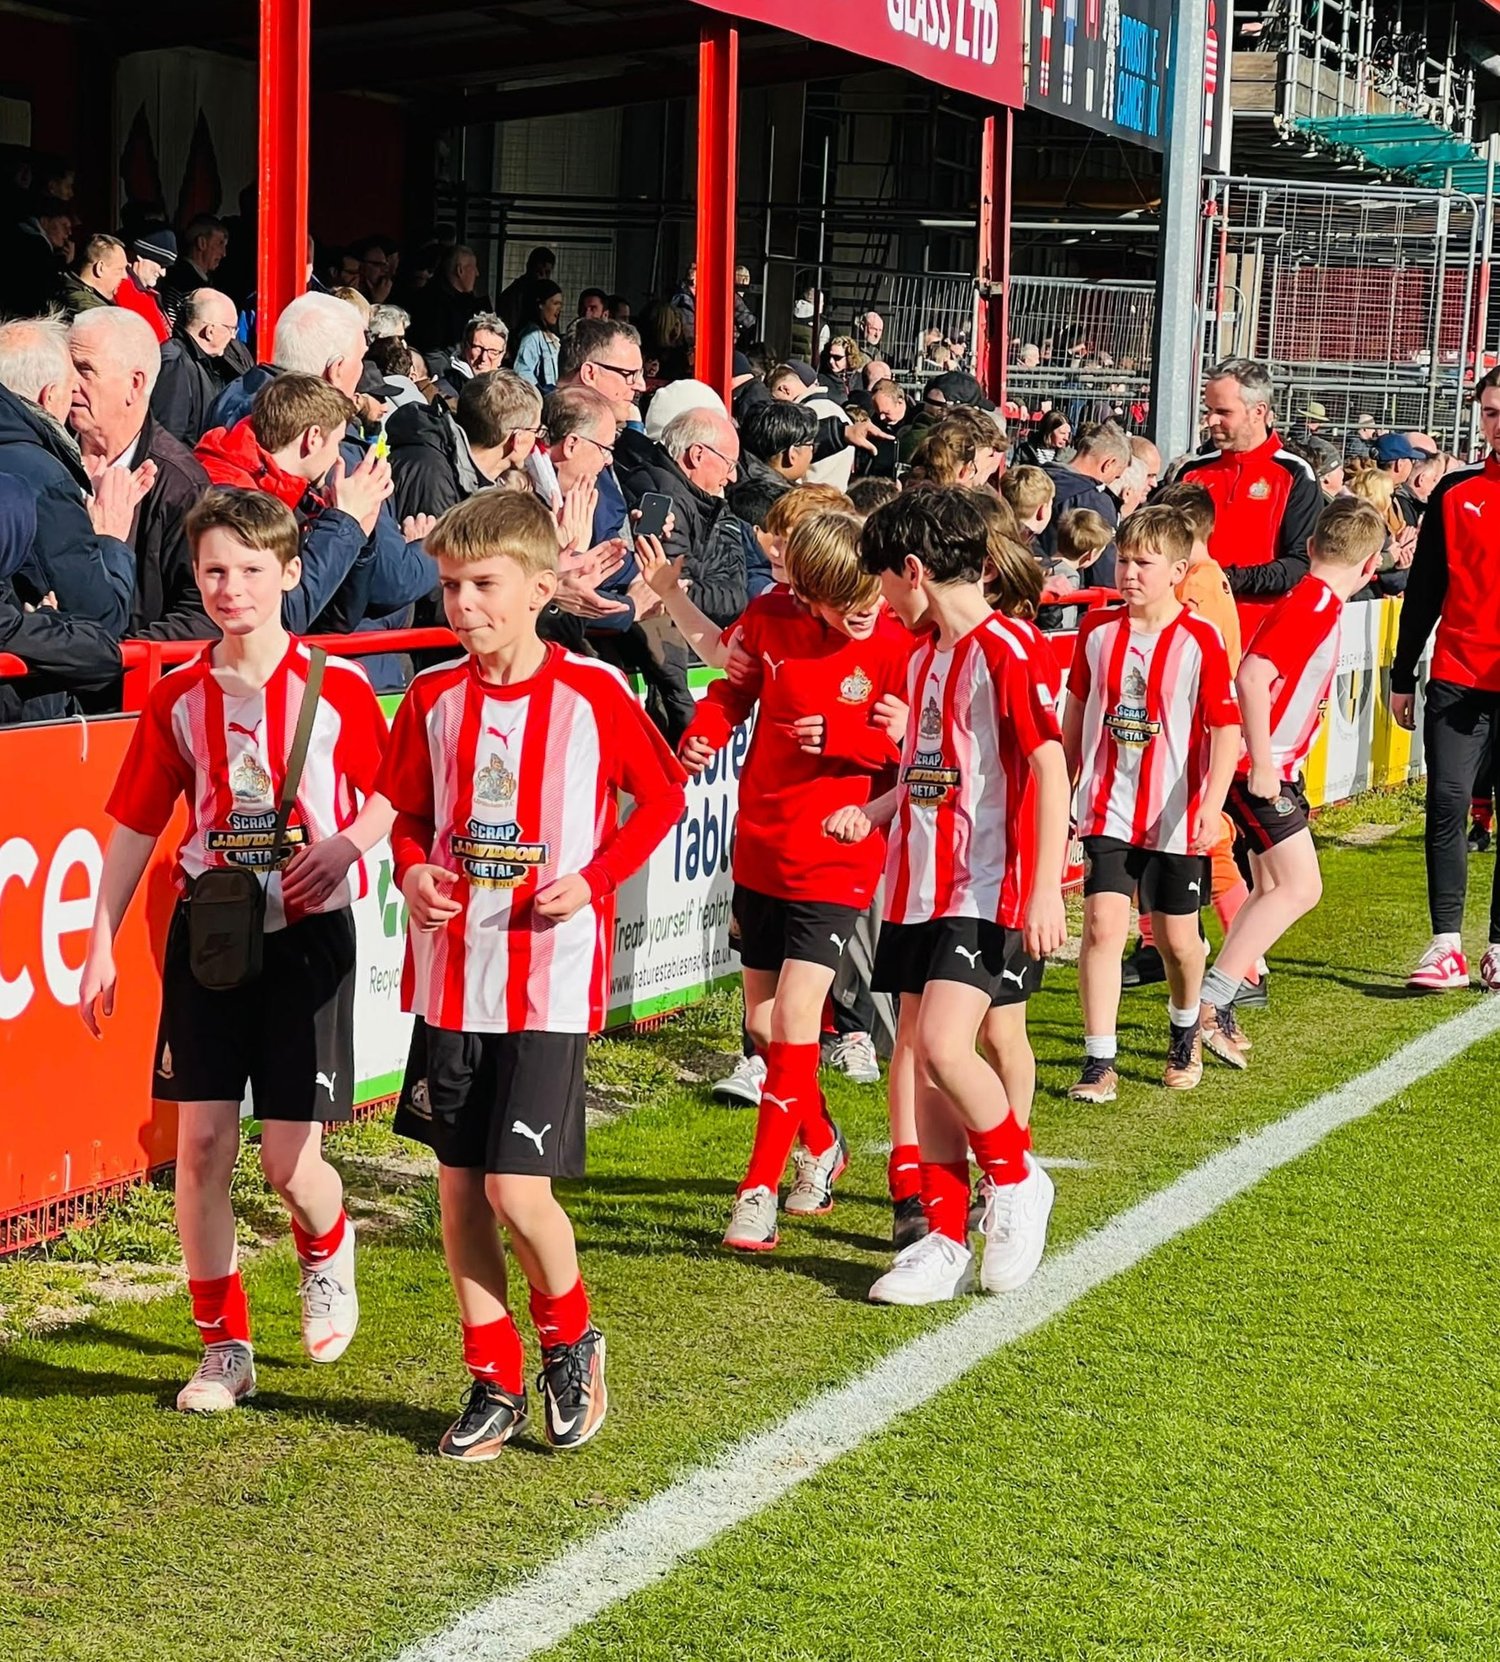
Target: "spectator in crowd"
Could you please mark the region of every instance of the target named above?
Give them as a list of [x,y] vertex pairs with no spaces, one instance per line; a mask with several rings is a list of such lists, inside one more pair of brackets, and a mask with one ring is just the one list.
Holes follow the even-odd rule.
[[273,363],[257,365],[226,387],[209,412],[209,427],[231,427],[249,413],[250,404],[261,386],[285,369],[317,375],[352,399],[359,388],[366,342],[361,317],[349,304],[333,295],[309,293],[290,302],[278,320],[272,347]]
[[1345,450],[1345,460],[1351,460],[1373,457],[1377,433],[1376,418],[1370,413],[1361,413],[1356,418],[1353,430],[1347,440]]
[[771,398],[782,401],[799,401],[819,390],[818,375],[809,364],[798,362],[773,365],[767,372],[765,384]]
[[111,468],[92,483],[75,443],[63,424],[71,411],[76,380],[65,324],[57,317],[16,320],[0,327],[0,472],[23,480],[36,504],[36,529],[28,568],[37,597],[52,595],[60,614],[95,622],[117,640],[129,623],[135,579],[135,559],[129,540],[136,508],[155,482],[155,466],[148,462],[135,469]]
[[390,466],[371,452],[355,470],[347,473],[339,450],[354,407],[349,396],[319,377],[289,371],[265,382],[256,394],[250,414],[231,429],[212,429],[200,443],[196,453],[212,484],[273,494],[298,516],[302,581],[283,598],[283,618],[290,631],[302,633],[317,625],[328,630],[350,629],[363,619],[362,586],[349,583],[392,488]]
[[61,275],[56,297],[57,305],[70,317],[90,309],[111,305],[127,274],[127,257],[124,244],[115,237],[101,233],[89,238],[70,268]]
[[845,334],[831,339],[820,363],[820,369],[826,382],[831,382],[843,395],[866,390],[864,371],[869,361],[853,339]]
[[[811,363],[819,358],[831,339],[831,329],[826,320],[825,296],[813,286],[808,286],[794,303],[792,324],[789,333],[789,343],[793,354],[802,361]],[[816,321],[818,333],[816,343],[813,338],[813,329]]]
[[[646,386],[640,336],[630,324],[608,319],[580,319],[562,346],[559,357],[559,387],[583,386],[597,391],[610,402],[616,421],[618,446],[645,442],[637,399]],[[597,481],[598,499],[592,539],[595,545],[617,536],[631,544],[626,503],[619,479],[620,450],[616,462],[602,469]],[[627,587],[634,574],[634,556],[628,558],[624,580]]]
[[510,371],[494,369],[465,381],[453,414],[439,401],[397,409],[386,425],[395,484],[395,513],[402,519],[417,515],[438,516],[479,490],[511,481],[525,482],[524,468],[541,428],[542,398],[535,388]]
[[681,284],[672,297],[670,304],[678,314],[682,322],[685,340],[690,347],[696,342],[696,286],[697,266],[695,261],[689,264]]
[[465,324],[459,339],[458,348],[451,361],[450,378],[455,389],[460,388],[465,380],[499,369],[503,365],[509,341],[509,330],[496,313],[480,312],[474,314]]
[[57,287],[73,255],[73,215],[69,203],[56,196],[39,197],[33,210],[20,219],[8,238],[5,253],[5,268],[0,289],[6,309],[17,315],[39,315],[55,300]]
[[751,409],[740,424],[741,458],[738,480],[727,488],[727,500],[734,514],[754,528],[763,528],[770,505],[782,494],[805,479],[813,461],[819,426],[817,415],[807,405],[769,399]]
[[117,637],[98,623],[64,615],[28,580],[37,528],[37,502],[24,480],[0,474],[0,651],[20,658],[28,671],[23,679],[0,680],[0,727],[21,722],[58,719],[76,710],[75,694],[102,694],[120,679],[122,664]]
[[1134,455],[1111,490],[1119,502],[1119,517],[1121,521],[1127,518],[1145,502],[1149,492],[1149,479],[1146,462]]
[[747,300],[747,295],[751,282],[750,272],[745,266],[736,266],[733,276],[733,343],[741,349],[754,341],[758,328],[758,321]]
[[561,315],[563,300],[561,288],[550,282],[540,282],[533,286],[536,297],[533,313],[524,326],[516,346],[514,364],[515,372],[539,388],[544,396],[554,390],[558,381],[560,341],[557,331]]
[[355,244],[352,251],[359,261],[359,270],[355,285],[372,306],[387,302],[391,295],[399,266],[399,247],[392,240],[377,235],[367,237]]
[[342,287],[330,291],[333,296],[353,308],[360,318],[362,331],[367,330],[371,312],[370,302],[358,287]]
[[656,300],[646,307],[639,324],[648,380],[659,382],[670,382],[689,378],[693,369],[691,348],[681,314],[667,302]]
[[367,330],[370,341],[386,338],[405,339],[411,321],[409,313],[400,306],[388,303],[377,303],[372,305]]
[[[1053,522],[1038,535],[1037,544],[1045,556],[1057,554],[1057,525],[1064,513],[1084,507],[1100,515],[1111,528],[1119,524],[1119,508],[1109,486],[1118,480],[1133,460],[1127,436],[1114,424],[1104,424],[1080,439],[1072,463],[1065,465],[1055,462],[1043,468],[1054,484]],[[1112,588],[1116,581],[1113,543],[1099,557],[1091,573],[1091,583]]]
[[576,315],[577,319],[595,321],[605,319],[609,314],[608,297],[601,288],[585,288],[579,295]]
[[1327,410],[1321,402],[1310,400],[1299,413],[1299,419],[1302,425],[1298,436],[1305,439],[1319,436],[1326,429],[1328,422]]
[[409,337],[418,348],[451,351],[459,340],[470,317],[478,313],[495,311],[487,295],[477,289],[478,264],[474,249],[464,244],[456,244],[444,251],[433,278],[412,297],[410,306],[411,322]]
[[1372,599],[1404,593],[1418,535],[1416,527],[1409,522],[1397,500],[1398,487],[1392,472],[1378,467],[1362,466],[1354,469],[1349,476],[1348,494],[1368,502],[1376,509],[1386,530],[1386,539],[1380,553],[1380,568],[1368,584],[1354,595],[1352,599]]
[[339,288],[358,286],[361,261],[353,248],[334,248],[329,250],[324,269],[324,282],[329,293]]
[[179,257],[161,282],[160,291],[164,312],[173,325],[188,296],[199,288],[221,286],[212,280],[224,260],[228,247],[228,232],[222,220],[211,214],[200,214],[193,218],[181,235]]
[[216,289],[204,287],[190,293],[180,311],[172,338],[161,347],[159,374],[152,397],[152,414],[161,427],[186,446],[195,445],[210,425],[209,414],[217,398],[236,377],[226,352],[235,335],[236,313],[232,300]]
[[1420,522],[1425,504],[1414,495],[1409,484],[1418,465],[1431,463],[1436,457],[1435,448],[1416,442],[1422,435],[1400,432],[1383,435],[1376,442],[1373,450],[1377,468],[1392,479],[1394,504],[1405,525],[1414,529]]
[[400,337],[386,336],[371,342],[366,354],[366,367],[372,367],[380,378],[384,394],[392,409],[411,404],[427,404],[436,389],[427,372],[425,363]]
[[643,459],[622,480],[628,502],[634,507],[648,491],[671,497],[674,528],[662,544],[669,559],[683,559],[682,572],[700,609],[722,627],[729,627],[748,603],[745,535],[726,498],[726,490],[737,471],[740,455],[739,435],[721,407],[692,407],[673,417]]
[[958,406],[993,412],[996,407],[985,396],[977,380],[962,370],[951,370],[930,378],[925,385],[921,404],[904,428],[898,443],[898,453],[902,464],[910,462],[918,446],[929,431],[944,420]]
[[1021,539],[1028,548],[1035,549],[1036,541],[1052,520],[1056,491],[1053,482],[1044,469],[1030,464],[1008,467],[999,482],[1000,494],[1010,507],[1016,519]]
[[1283,448],[1272,423],[1270,374],[1265,365],[1246,358],[1223,362],[1208,379],[1204,392],[1212,454],[1191,459],[1180,471],[1179,479],[1204,484],[1214,501],[1216,518],[1208,549],[1210,557],[1223,568],[1239,608],[1243,638],[1248,642],[1276,599],[1287,592],[1306,574],[1309,564],[1307,545],[1324,500],[1310,466]]
[[905,391],[897,381],[888,377],[872,384],[868,396],[874,423],[882,436],[874,437],[875,453],[862,463],[865,475],[895,479],[901,439],[916,413]]
[[1301,443],[1290,441],[1289,448],[1307,462],[1312,469],[1324,495],[1330,499],[1346,494],[1344,461],[1332,443],[1321,437]]
[[[528,470],[537,489],[554,513],[560,516],[570,496],[595,493],[600,473],[614,462],[617,424],[612,403],[593,388],[578,385],[553,391],[543,404],[542,421],[546,437],[545,459],[535,452]],[[585,550],[593,546],[593,519],[592,514],[577,546]]]
[[[505,322],[512,337],[516,335],[526,321],[534,316],[538,285],[551,281],[556,264],[556,253],[548,247],[535,247],[529,252],[523,272],[503,290],[494,309]],[[457,338],[456,330],[448,343]]]
[[630,303],[624,295],[612,294],[607,299],[607,315],[611,320],[627,323],[631,321],[632,315]]
[[131,636],[156,639],[201,639],[213,633],[203,609],[184,528],[186,515],[210,484],[206,472],[190,451],[150,416],[150,402],[160,365],[160,350],[145,320],[119,307],[108,307],[80,314],[69,332],[69,345],[77,377],[70,419],[86,467],[95,478],[110,468],[138,469],[148,461],[155,466],[155,480],[136,508],[128,539],[135,556],[134,590],[128,631]]
[[1017,448],[1015,460],[1018,465],[1031,465],[1045,468],[1065,458],[1071,448],[1072,440],[1071,425],[1063,411],[1053,410],[1043,415],[1029,439],[1022,442]]
[[126,277],[114,294],[114,303],[141,316],[151,329],[160,346],[170,338],[171,330],[154,291],[176,257],[176,236],[166,226],[153,226],[135,236],[130,243]]
[[860,321],[860,347],[867,358],[877,358],[881,356],[880,350],[885,328],[884,318],[877,312],[872,310],[864,313]]
[[1161,481],[1163,462],[1159,449],[1151,440],[1140,434],[1133,434],[1128,438],[1133,459],[1141,464],[1144,470],[1146,494],[1149,495],[1156,490]]
[[1410,492],[1419,507],[1418,521],[1425,510],[1433,491],[1453,466],[1454,458],[1439,449],[1427,460],[1414,466],[1413,473],[1408,483]]

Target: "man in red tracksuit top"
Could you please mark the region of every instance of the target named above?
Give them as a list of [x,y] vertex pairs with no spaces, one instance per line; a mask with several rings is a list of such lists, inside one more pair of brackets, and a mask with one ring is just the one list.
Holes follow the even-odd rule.
[[[1407,583],[1391,677],[1391,714],[1402,728],[1414,729],[1416,672],[1436,625],[1432,661],[1425,695],[1424,753],[1427,776],[1425,839],[1432,941],[1407,984],[1428,992],[1468,987],[1469,973],[1461,936],[1467,881],[1466,823],[1471,794],[1493,791],[1497,773],[1496,743],[1500,735],[1500,410],[1500,372],[1492,371],[1476,387],[1481,431],[1489,449],[1483,463],[1450,474],[1434,489],[1421,525]],[[1484,987],[1500,992],[1500,866],[1498,862],[1492,892],[1487,949],[1479,967]]]
[[1219,452],[1189,461],[1178,478],[1205,486],[1214,500],[1216,518],[1208,555],[1223,568],[1240,611],[1243,638],[1247,644],[1276,601],[1294,587],[1309,570],[1307,543],[1324,500],[1310,466],[1282,448],[1272,427],[1270,375],[1264,364],[1237,358],[1219,365],[1204,390],[1208,433]]
[[904,692],[914,637],[883,612],[877,581],[859,565],[861,520],[846,512],[826,512],[805,520],[794,529],[785,554],[790,589],[757,597],[739,622],[740,644],[756,668],[743,682],[719,681],[710,688],[679,747],[688,771],[696,774],[758,704],[758,718],[741,778],[734,858],[734,912],[739,929],[747,1027],[768,1064],[752,1153],[723,1242],[734,1251],[770,1251],[778,1244],[778,1190],[783,1168],[797,1141],[796,1178],[784,1210],[803,1217],[828,1211],[846,1158],[843,1140],[829,1117],[818,1082],[819,1032],[824,1005],[856,923],[874,896],[884,858],[883,838],[848,844],[825,833],[824,822],[839,809],[864,806],[875,793],[876,778],[897,766],[905,724]]

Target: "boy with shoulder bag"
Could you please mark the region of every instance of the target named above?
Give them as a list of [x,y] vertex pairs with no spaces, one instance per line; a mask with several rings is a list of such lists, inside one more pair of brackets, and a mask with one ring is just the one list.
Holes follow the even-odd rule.
[[187,514],[186,529],[205,609],[223,636],[152,689],[108,804],[116,828],[107,851],[80,996],[82,1018],[96,1038],[116,999],[113,939],[181,796],[189,814],[174,873],[180,897],[167,937],[153,1095],[179,1104],[175,1203],[194,1318],[206,1351],[176,1402],[183,1412],[232,1410],[257,1388],[248,1309],[237,1265],[230,1183],[238,1149],[240,1105],[248,1083],[253,1088],[264,1175],[288,1205],[301,1269],[302,1339],[313,1362],[333,1362],[346,1350],[358,1321],[353,1238],[337,1173],[321,1155],[322,1126],[352,1113],[353,893],[366,883],[361,858],[388,833],[395,814],[373,788],[388,730],[364,671],[309,647],[282,626],[282,599],[299,580],[298,532],[289,509],[265,492],[212,490]]

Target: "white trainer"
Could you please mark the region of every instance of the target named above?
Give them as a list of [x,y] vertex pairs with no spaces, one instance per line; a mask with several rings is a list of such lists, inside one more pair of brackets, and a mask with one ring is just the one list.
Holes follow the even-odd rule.
[[972,1290],[974,1282],[973,1255],[969,1247],[939,1233],[929,1233],[897,1254],[891,1269],[872,1286],[868,1295],[869,1301],[900,1306],[916,1306],[948,1301]]
[[732,1210],[730,1221],[721,1244],[732,1250],[748,1252],[769,1252],[778,1245],[777,1214],[777,1195],[765,1186],[759,1185],[737,1195]]
[[346,1351],[359,1325],[359,1309],[354,1270],[355,1243],[353,1222],[346,1218],[344,1235],[339,1247],[323,1264],[302,1264],[300,1284],[302,1346],[311,1360],[321,1364],[334,1362]]
[[1000,1185],[985,1177],[979,1187],[982,1211],[978,1227],[984,1241],[979,1282],[985,1291],[997,1293],[1015,1290],[1024,1285],[1037,1270],[1044,1253],[1048,1223],[1055,1196],[1055,1185],[1041,1164],[1029,1153],[1025,1155],[1026,1175],[1020,1184]]
[[252,1346],[235,1340],[207,1346],[196,1370],[177,1396],[176,1407],[181,1412],[199,1414],[216,1414],[230,1411],[257,1392]]
[[1439,992],[1464,989],[1469,986],[1469,973],[1467,961],[1463,952],[1435,940],[1429,947],[1414,970],[1407,978],[1407,986],[1415,990]]
[[758,1055],[742,1056],[728,1075],[711,1085],[711,1094],[722,1101],[738,1102],[758,1108],[768,1069],[765,1060]]
[[1479,968],[1480,980],[1485,989],[1493,992],[1500,991],[1500,945],[1490,944],[1482,957]]
[[848,1165],[847,1146],[843,1133],[835,1126],[835,1141],[823,1155],[815,1156],[802,1147],[794,1151],[795,1180],[784,1204],[784,1210],[791,1215],[812,1216],[825,1214],[833,1208],[833,1186]]
[[878,1084],[880,1080],[879,1061],[871,1035],[863,1032],[853,1032],[839,1037],[827,1050],[826,1064],[831,1068],[842,1073],[853,1082],[864,1084]]

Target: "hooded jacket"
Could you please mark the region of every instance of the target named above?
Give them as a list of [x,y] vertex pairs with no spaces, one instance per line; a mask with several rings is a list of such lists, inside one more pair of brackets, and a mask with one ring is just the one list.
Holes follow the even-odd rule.
[[292,633],[310,633],[314,624],[331,631],[352,629],[364,616],[368,579],[357,571],[366,542],[362,526],[347,513],[334,506],[308,482],[281,469],[256,441],[247,417],[231,429],[212,428],[198,444],[195,454],[211,483],[232,488],[265,491],[281,500],[296,516],[300,528],[301,582],[283,598],[283,622]]
[[123,673],[117,639],[97,623],[72,617],[46,606],[27,612],[24,601],[41,598],[33,592],[24,596],[15,585],[30,562],[38,525],[37,502],[23,479],[0,475],[0,651],[20,657],[29,671],[23,679],[0,681],[0,726],[68,715],[74,692],[96,692],[108,688]]
[[135,586],[135,554],[125,541],[96,534],[86,505],[92,490],[77,447],[69,434],[35,404],[0,386],[0,474],[21,478],[33,495],[37,524],[28,560],[42,594],[53,593],[61,615],[96,623],[115,640],[125,633]]

